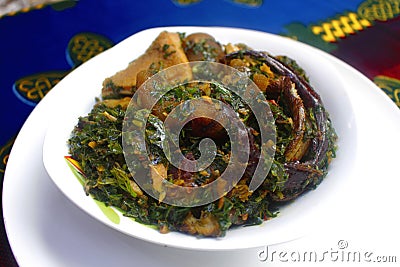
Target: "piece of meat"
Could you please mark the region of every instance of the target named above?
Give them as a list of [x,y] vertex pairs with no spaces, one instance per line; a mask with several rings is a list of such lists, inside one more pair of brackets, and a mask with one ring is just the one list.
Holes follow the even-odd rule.
[[225,56],[222,46],[216,41],[214,37],[208,34],[200,32],[201,33],[194,33],[187,36],[183,41],[183,46],[189,61],[215,61],[217,62]]
[[183,222],[181,227],[181,231],[186,232],[193,235],[208,236],[219,236],[221,233],[220,225],[219,225],[218,221],[214,215],[208,212],[203,212],[202,210],[200,217],[201,218],[195,218],[191,212],[189,213]]

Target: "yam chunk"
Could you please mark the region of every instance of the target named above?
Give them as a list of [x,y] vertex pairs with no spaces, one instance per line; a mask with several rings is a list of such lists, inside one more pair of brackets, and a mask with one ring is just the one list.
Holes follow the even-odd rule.
[[[139,57],[130,63],[127,68],[118,72],[112,76],[104,80],[103,85],[102,94],[103,98],[109,98],[115,96],[119,97],[133,94],[136,88],[137,76],[139,72],[150,69],[156,70],[163,69],[177,64],[189,62],[182,46],[179,34],[165,31],[160,33],[158,37],[154,40],[148,49]],[[185,71],[187,78],[191,78],[191,73],[188,67]]]

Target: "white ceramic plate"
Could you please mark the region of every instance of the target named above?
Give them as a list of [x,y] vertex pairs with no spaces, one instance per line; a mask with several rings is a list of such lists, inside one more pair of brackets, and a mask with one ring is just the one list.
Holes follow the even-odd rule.
[[[51,118],[51,111],[60,104],[49,94],[33,111],[20,131],[11,152],[4,177],[3,192],[3,213],[7,234],[14,254],[20,267],[31,266],[162,266],[168,267],[187,266],[266,266],[266,262],[260,262],[257,258],[258,249],[217,252],[196,251],[176,249],[145,242],[113,230],[97,220],[93,219],[62,195],[46,173],[41,154],[45,134]],[[400,187],[398,176],[398,154],[400,143],[395,141],[400,135],[400,111],[387,96],[368,79],[346,64],[324,53],[313,50],[336,68],[344,82],[344,86],[354,108],[354,121],[350,120],[347,128],[352,129],[356,122],[358,146],[346,151],[356,155],[354,166],[345,174],[346,185],[335,191],[334,201],[322,207],[328,210],[320,215],[330,214],[320,227],[316,228],[312,235],[281,245],[270,246],[271,251],[280,247],[289,251],[313,251],[321,249],[331,251],[338,239],[349,240],[352,249],[357,250],[372,248],[377,252],[390,254],[390,248],[397,250],[397,243],[400,238],[398,228],[400,222],[396,212],[400,197],[397,192]],[[329,187],[337,182],[329,177],[321,186]],[[262,246],[270,244],[270,239],[266,236]],[[267,38],[279,38],[266,34]],[[334,266],[341,266],[340,262],[335,262]],[[277,263],[267,266],[281,266]]]
[[[221,250],[256,247],[266,243],[270,244],[279,243],[299,238],[318,225],[319,219],[322,213],[327,210],[329,199],[335,195],[341,186],[345,186],[347,175],[353,164],[356,157],[356,127],[353,120],[353,111],[341,78],[333,66],[323,55],[313,48],[286,38],[258,32],[246,30],[221,28],[156,28],[137,33],[114,47],[79,67],[61,81],[46,98],[56,104],[51,111],[52,115],[45,139],[43,150],[43,158],[45,167],[51,178],[62,192],[79,207],[95,218],[109,226],[134,237],[169,246],[194,249],[213,250]],[[163,30],[191,33],[200,31],[209,33],[222,43],[245,43],[257,50],[264,50],[276,55],[287,55],[295,59],[307,72],[314,87],[320,94],[332,118],[334,126],[339,136],[339,151],[326,179],[318,189],[308,193],[291,204],[282,209],[278,217],[266,222],[259,226],[243,227],[228,231],[227,235],[222,238],[199,238],[175,232],[162,234],[155,230],[122,216],[118,211],[120,222],[115,224],[102,212],[92,198],[86,196],[80,184],[67,165],[64,158],[68,153],[66,142],[79,117],[87,114],[93,106],[95,97],[99,96],[103,79],[126,67],[129,62],[138,57]]]

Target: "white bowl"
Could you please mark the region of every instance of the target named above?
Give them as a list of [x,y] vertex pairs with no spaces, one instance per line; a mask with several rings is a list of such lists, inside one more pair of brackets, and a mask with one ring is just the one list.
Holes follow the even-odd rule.
[[[320,227],[322,221],[330,217],[329,208],[348,179],[356,157],[357,138],[353,111],[340,75],[326,58],[324,52],[290,39],[266,33],[244,29],[211,27],[167,27],[165,28],[155,28],[139,32],[78,67],[55,86],[46,97],[54,103],[53,109],[48,111],[52,113],[52,120],[46,134],[43,149],[43,159],[46,170],[56,185],[73,203],[98,220],[115,229],[136,238],[168,246],[204,250],[224,250],[256,247],[285,242],[298,238]],[[117,220],[110,220],[91,197],[86,196],[81,185],[69,168],[64,158],[68,153],[67,141],[80,116],[85,116],[92,108],[96,97],[100,96],[103,79],[128,66],[129,62],[141,55],[160,32],[165,30],[175,32],[205,32],[211,34],[221,43],[245,43],[254,49],[267,51],[273,55],[286,55],[296,60],[306,71],[315,90],[320,94],[339,137],[337,157],[330,166],[328,175],[318,188],[305,194],[280,210],[279,216],[260,225],[236,228],[228,231],[224,238],[199,238],[176,232],[161,234],[156,230],[124,216],[116,210]]]

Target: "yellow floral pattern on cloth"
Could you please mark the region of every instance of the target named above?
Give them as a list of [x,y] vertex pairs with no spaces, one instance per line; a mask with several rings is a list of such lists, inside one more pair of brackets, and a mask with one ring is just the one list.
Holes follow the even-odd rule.
[[18,80],[14,83],[13,89],[16,94],[20,100],[29,105],[35,105],[66,75],[69,71],[57,71],[55,72],[46,72],[28,76],[22,78]]
[[8,16],[14,16],[21,13],[25,13],[33,11],[42,9],[50,5],[54,10],[60,11],[75,6],[78,0],[34,0],[36,1],[31,0],[29,1],[13,1],[5,2],[5,6],[2,6],[0,0],[0,7],[2,7],[0,14],[0,18]]
[[15,140],[15,138],[13,138],[7,142],[4,146],[0,148],[0,178],[4,175],[5,171],[5,169],[12,146]]
[[[285,26],[288,33],[283,35],[293,39],[307,43],[329,53],[334,52],[339,46],[340,41],[350,36],[359,34],[365,30],[373,27],[380,23],[395,19],[400,15],[400,0],[366,0],[358,5],[357,9],[353,11],[346,11],[321,21],[307,25],[300,23],[292,23]],[[374,77],[373,81],[379,87],[400,107],[400,91],[399,80],[381,75]]]
[[[34,106],[63,78],[72,70],[66,70],[64,71],[51,71],[39,73],[23,77],[16,81],[13,86],[14,92],[19,99],[26,104]],[[71,38],[67,47],[67,60],[73,68],[75,68],[90,59],[113,46],[113,42],[107,38],[101,35],[93,33],[79,33]]]
[[81,33],[74,36],[70,41],[68,45],[68,53],[67,58],[70,64],[75,67],[81,64],[113,46],[113,42],[107,38],[101,35],[92,33]]
[[385,76],[379,75],[381,76],[376,76],[374,79],[374,83],[378,86],[394,101],[396,105],[400,108],[400,80]]
[[325,21],[318,25],[311,26],[311,30],[315,35],[320,36],[323,41],[328,42],[335,42],[339,39],[363,30],[367,28],[372,26],[372,24],[369,20],[362,18],[357,14],[353,12],[342,14],[332,19]]
[[400,0],[367,0],[360,5],[358,9],[358,14],[364,18],[371,21],[386,21],[394,18],[400,15]]
[[308,43],[328,52],[336,48],[335,47],[334,43],[350,35],[356,34],[361,31],[373,26],[375,21],[386,21],[395,18],[400,15],[400,0],[368,0],[361,3],[358,7],[356,11],[352,12],[347,11],[317,23],[306,26],[298,23],[293,23],[285,27],[290,33],[286,36]]

